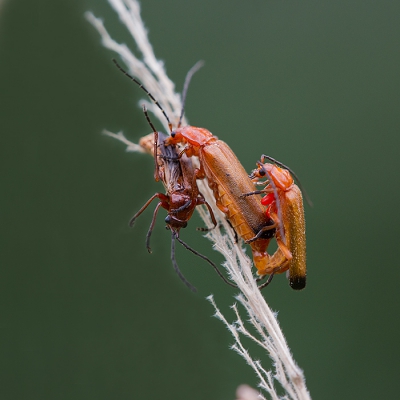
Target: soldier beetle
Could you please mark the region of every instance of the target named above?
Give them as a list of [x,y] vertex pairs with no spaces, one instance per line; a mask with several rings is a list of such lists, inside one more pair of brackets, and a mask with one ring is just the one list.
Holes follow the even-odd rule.
[[196,178],[201,179],[206,178],[215,198],[217,207],[224,213],[236,233],[251,246],[254,263],[258,271],[265,271],[269,261],[269,256],[267,252],[267,248],[271,239],[275,233],[275,225],[273,220],[265,214],[265,210],[261,203],[261,197],[257,194],[250,197],[243,197],[242,193],[247,193],[254,190],[254,186],[240,162],[228,145],[211,134],[207,129],[190,126],[178,127],[165,141],[166,145],[184,144],[184,148],[180,154],[185,154],[189,157],[194,156],[199,157],[200,167],[196,172]]
[[[167,210],[168,214],[165,220],[167,229],[171,230],[171,259],[174,268],[180,278],[192,291],[196,291],[195,287],[188,282],[181,272],[175,258],[175,239],[179,241],[186,249],[208,262],[229,286],[237,287],[224,277],[212,261],[192,248],[179,238],[180,228],[185,228],[195,209],[199,205],[205,205],[210,213],[211,219],[215,227],[217,223],[212,209],[198,189],[196,181],[196,172],[190,159],[184,155],[179,155],[175,147],[165,145],[167,136],[161,132],[157,132],[148,115],[145,107],[143,107],[144,115],[154,132],[142,138],[139,143],[144,150],[154,156],[155,162],[154,177],[156,181],[162,180],[166,194],[156,192],[130,220],[130,227],[134,224],[135,220],[141,215],[154,199],[158,198],[160,200],[154,211],[152,220],[146,238],[146,247],[151,253],[150,239],[160,207]],[[120,67],[117,62],[113,60],[117,67],[127,76],[141,87],[158,106],[171,126],[168,117],[159,104],[147,89]],[[185,99],[189,82],[194,72],[200,67],[197,63],[189,72],[185,80],[183,99]],[[198,230],[207,231],[209,228],[198,228]],[[183,104],[180,120],[183,116],[184,105]]]
[[[261,200],[261,204],[267,206],[266,213],[267,217],[272,219],[276,227],[276,240],[278,245],[278,249],[268,260],[268,262],[263,270],[259,270],[260,275],[271,274],[270,278],[264,285],[268,284],[275,273],[282,273],[288,270],[289,280],[290,286],[296,290],[300,290],[304,288],[306,284],[306,249],[305,224],[303,200],[300,188],[295,184],[290,172],[297,178],[293,172],[287,167],[268,156],[262,154],[260,162],[257,162],[258,168],[252,171],[250,178],[254,181],[258,183],[259,179],[266,178],[268,180],[261,183],[266,185],[264,189],[246,193],[242,197],[267,193]],[[280,166],[269,163],[264,163],[265,159],[272,160]]]
[[[168,214],[165,220],[167,229],[171,230],[171,259],[175,270],[183,282],[193,291],[196,289],[185,279],[178,266],[175,257],[175,239],[179,241],[184,247],[210,264],[227,284],[233,286],[220,272],[213,262],[206,257],[190,247],[189,245],[180,239],[179,232],[181,228],[185,228],[197,205],[206,205],[210,213],[211,218],[215,226],[217,224],[212,209],[198,190],[194,175],[194,169],[190,160],[186,157],[178,158],[178,153],[174,147],[166,146],[164,144],[166,137],[163,133],[159,132],[157,136],[161,143],[155,146],[158,149],[156,158],[157,164],[158,177],[164,185],[167,194],[159,193],[155,193],[133,217],[129,223],[132,227],[136,219],[150,204],[156,197],[160,200],[155,209],[151,223],[146,238],[146,246],[149,252],[151,252],[150,243],[150,238],[156,219],[159,208],[161,207],[167,210]],[[151,150],[154,149],[154,135],[150,134],[140,140],[140,144],[145,150],[151,154]],[[207,228],[197,228],[206,232]]]
[[[157,152],[156,160],[157,164],[157,180],[161,180],[166,190],[166,194],[160,193],[155,193],[135,215],[131,218],[130,225],[132,226],[137,217],[144,211],[156,197],[160,200],[155,210],[152,222],[146,240],[146,246],[149,252],[151,252],[150,243],[150,238],[157,214],[159,208],[162,207],[168,211],[168,215],[165,220],[169,229],[178,237],[180,228],[185,228],[197,205],[206,205],[210,214],[215,227],[217,224],[216,219],[210,206],[199,191],[195,180],[194,171],[192,164],[188,158],[179,158],[175,148],[165,146],[164,142],[167,137],[162,132],[158,132],[158,139],[161,139],[160,144],[156,144]],[[140,145],[149,153],[148,143],[144,143],[142,138]],[[205,227],[200,230],[207,230]]]

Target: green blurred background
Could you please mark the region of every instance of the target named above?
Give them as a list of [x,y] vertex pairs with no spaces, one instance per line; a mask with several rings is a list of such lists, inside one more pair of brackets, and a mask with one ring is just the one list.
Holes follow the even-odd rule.
[[[176,256],[185,275],[200,291],[193,295],[174,274],[170,261],[170,235],[165,231],[161,212],[153,237],[153,254],[148,255],[144,243],[152,212],[144,213],[131,230],[127,221],[161,185],[154,182],[151,157],[125,152],[124,145],[101,134],[102,129],[121,130],[133,141],[150,132],[137,102],[144,95],[111,64],[112,53],[101,46],[99,35],[83,16],[87,9],[103,19],[114,38],[136,48],[106,0],[4,0],[0,9],[1,217],[0,324],[1,347],[0,399],[234,399],[236,387],[242,383],[257,385],[257,379],[245,362],[228,347],[234,342],[221,322],[212,317],[213,309],[205,299],[211,292],[229,320],[235,291],[225,285],[207,265],[180,247]],[[398,212],[400,53],[400,1],[274,1],[270,0],[168,1],[143,0],[141,9],[157,56],[165,61],[167,72],[181,90],[186,72],[200,58],[207,63],[192,81],[187,104],[187,116],[192,124],[207,128],[231,146],[248,171],[263,152],[294,168],[314,201],[314,208],[306,207],[308,251],[308,287],[300,293],[292,291],[282,275],[263,293],[273,309],[279,312],[279,320],[298,363],[304,370],[313,399],[360,399],[397,398],[399,371],[399,301]],[[202,224],[197,215],[181,237],[217,262],[223,259],[194,228]],[[246,342],[255,357],[269,367],[268,357]]]

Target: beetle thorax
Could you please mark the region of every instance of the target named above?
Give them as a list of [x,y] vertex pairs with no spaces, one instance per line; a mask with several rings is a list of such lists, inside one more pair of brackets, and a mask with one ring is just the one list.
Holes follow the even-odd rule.
[[207,129],[190,126],[187,126],[179,128],[175,131],[176,138],[181,138],[181,141],[188,143],[195,147],[201,147],[205,145],[211,141],[216,140],[216,139]]
[[286,191],[291,188],[294,182],[292,176],[291,176],[289,171],[285,169],[283,169],[272,164],[264,164],[263,167],[266,170],[276,186],[279,189]]

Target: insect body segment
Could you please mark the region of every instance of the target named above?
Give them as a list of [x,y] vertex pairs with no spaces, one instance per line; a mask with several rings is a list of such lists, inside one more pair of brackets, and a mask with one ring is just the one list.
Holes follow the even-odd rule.
[[290,286],[294,289],[299,290],[304,288],[306,284],[306,252],[305,223],[303,201],[301,191],[294,181],[289,171],[285,169],[269,163],[263,163],[266,156],[262,156],[261,161],[258,165],[258,169],[254,170],[250,176],[255,182],[262,178],[267,178],[265,189],[255,192],[247,193],[246,197],[251,194],[258,193],[268,193],[262,198],[261,203],[267,207],[265,212],[267,216],[272,219],[277,226],[276,233],[276,238],[278,245],[277,251],[270,258],[265,270],[258,271],[260,275],[275,273],[280,273],[289,270],[289,278]]
[[265,210],[261,203],[261,198],[258,194],[250,197],[243,197],[242,193],[247,193],[254,190],[254,186],[243,167],[229,146],[210,133],[207,129],[189,126],[176,129],[164,142],[169,145],[181,143],[185,146],[182,155],[199,157],[200,168],[196,175],[199,180],[206,177],[215,197],[217,207],[225,214],[234,229],[251,247],[256,268],[260,271],[266,270],[269,260],[269,256],[266,250],[271,239],[274,235],[275,231],[274,221],[265,214]]

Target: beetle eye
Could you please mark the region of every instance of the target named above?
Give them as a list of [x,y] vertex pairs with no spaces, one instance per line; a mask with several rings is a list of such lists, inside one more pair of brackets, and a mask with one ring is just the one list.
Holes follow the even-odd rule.
[[165,217],[165,222],[166,224],[170,224],[171,220],[171,216],[169,215],[167,215],[166,219]]
[[259,168],[261,169],[258,171],[260,176],[265,176],[266,174],[265,170],[263,168]]
[[176,134],[176,132],[171,132],[171,137],[174,138]]

